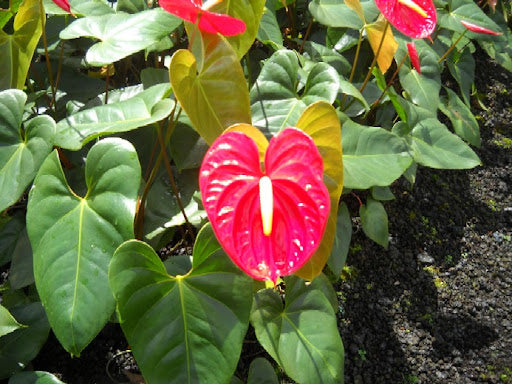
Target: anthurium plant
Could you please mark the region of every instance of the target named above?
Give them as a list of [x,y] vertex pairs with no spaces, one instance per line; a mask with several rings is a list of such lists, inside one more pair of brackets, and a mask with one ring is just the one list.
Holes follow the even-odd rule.
[[[476,49],[481,49],[512,72],[512,34],[507,26],[512,10],[509,2],[458,0],[334,0],[282,1],[266,0],[116,0],[2,0],[0,16],[0,265],[8,277],[1,282],[0,331],[0,378],[13,383],[60,382],[52,373],[26,370],[52,330],[64,349],[77,358],[108,322],[119,322],[146,383],[249,383],[290,381],[301,383],[343,383],[344,350],[336,319],[338,306],[333,284],[341,275],[351,240],[351,216],[359,214],[364,232],[384,248],[389,244],[385,200],[395,199],[389,186],[402,176],[413,185],[418,166],[446,169],[467,169],[481,164],[472,148],[480,145],[479,127],[469,105],[479,99],[474,87]],[[242,348],[250,334],[261,353],[244,355]],[[346,200],[357,198],[360,212],[350,212]]]

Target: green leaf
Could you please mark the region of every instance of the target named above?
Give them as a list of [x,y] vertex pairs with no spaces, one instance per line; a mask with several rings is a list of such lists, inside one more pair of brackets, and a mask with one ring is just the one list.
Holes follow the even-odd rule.
[[371,188],[371,194],[372,196],[375,200],[386,201],[394,200],[396,198],[389,187],[377,186]]
[[446,62],[450,73],[457,82],[462,95],[467,106],[470,106],[470,91],[475,78],[475,61],[469,49],[464,49],[462,53],[456,52],[452,55],[449,58]]
[[275,372],[274,368],[267,359],[260,357],[253,360],[250,365],[249,370],[247,384],[279,384],[279,381]]
[[16,290],[27,286],[34,283],[33,266],[33,258],[32,251],[25,227],[21,233],[16,244],[16,246],[13,251],[9,274],[9,281],[11,289]]
[[336,234],[333,247],[328,262],[328,266],[336,276],[340,276],[346,261],[350,245],[352,234],[352,221],[346,204],[342,202],[338,210],[336,229]]
[[341,75],[348,75],[351,69],[351,65],[345,57],[337,52],[336,50],[327,48],[325,45],[320,44],[310,41],[306,41],[303,47],[304,51],[303,56],[310,59],[314,62],[324,62],[328,64],[334,68]]
[[65,40],[86,37],[102,40],[94,45],[87,51],[85,58],[88,64],[94,66],[101,66],[116,62],[156,43],[169,34],[181,24],[182,20],[160,8],[156,8],[132,14],[121,13],[93,16],[77,19],[60,33],[60,38]]
[[330,198],[331,209],[325,231],[319,247],[310,259],[295,273],[300,277],[311,280],[321,273],[329,258],[334,240],[336,231],[336,221],[338,204],[343,188],[343,163],[341,143],[341,129],[339,120],[336,112],[332,105],[324,101],[319,101],[309,106],[300,117],[295,126],[302,130],[312,138],[322,157],[324,165],[323,179],[328,189]]
[[10,261],[11,261],[12,255],[23,232],[25,225],[25,220],[24,213],[19,212],[11,218],[1,227],[0,234],[0,266],[1,266]]
[[[434,50],[422,40],[416,40],[415,42],[421,65],[421,75],[415,70],[406,65],[402,66],[399,72],[400,82],[407,93],[410,100],[415,104],[430,111],[435,117],[439,103],[439,92],[441,87],[440,66],[437,61],[438,57]],[[401,57],[406,52],[402,43],[397,55]]]
[[[462,33],[467,29],[459,22],[463,20],[483,27],[498,32],[502,31],[494,21],[488,17],[476,3],[464,0],[451,0],[450,9],[449,13],[441,12],[438,21],[438,25],[443,28]],[[473,39],[489,39],[489,36],[477,33],[469,32],[468,35]]]
[[444,169],[469,169],[481,164],[480,160],[470,147],[457,136],[451,133],[444,124],[435,119],[431,118],[419,122],[412,130],[409,144],[413,153],[414,159],[419,164],[433,168]]
[[369,111],[370,107],[366,99],[361,93],[357,87],[347,80],[341,77],[340,82],[340,87],[339,92],[346,95],[350,96],[357,100],[362,106],[363,107],[365,112]]
[[[363,23],[355,11],[339,0],[314,0],[309,3],[309,10],[315,19],[322,24],[329,27],[344,28],[359,30],[363,27]],[[378,15],[379,11],[373,1],[361,1],[361,5],[363,6],[365,17],[367,22],[371,22]]]
[[124,12],[128,13],[133,14],[144,11],[148,9],[148,6],[144,0],[118,0],[117,3],[116,8],[116,12]]
[[499,64],[510,72],[512,72],[512,32],[504,18],[504,15],[500,12],[495,12],[491,17],[500,27],[504,34],[500,36],[495,36],[489,40],[480,39],[478,42],[480,46],[484,49],[489,56],[496,60]]
[[389,185],[400,176],[408,168],[412,161],[406,145],[402,139],[392,133],[378,127],[361,126],[348,119],[342,124],[344,181],[344,187],[354,189],[367,189],[373,186],[385,186]]
[[257,35],[265,4],[265,0],[238,0],[236,1],[223,1],[219,2],[211,8],[211,11],[229,15],[239,19],[243,20],[246,26],[246,30],[243,34],[232,36],[226,38],[233,48],[236,53],[239,60],[244,56],[252,45]]
[[3,28],[11,18],[15,16],[17,12],[22,1],[23,0],[13,0],[10,4],[10,5],[9,9],[4,9],[0,10],[0,29],[4,29]]
[[169,90],[169,84],[158,84],[130,98],[112,104],[102,105],[78,112],[58,122],[55,144],[65,149],[77,150],[90,141],[100,136],[129,131],[165,119],[172,111],[175,105],[172,100],[165,98]]
[[187,114],[196,131],[210,144],[229,126],[238,123],[250,123],[250,116],[249,95],[243,71],[236,54],[224,38],[219,35],[207,35],[201,40],[203,57],[196,57],[188,50],[178,50],[172,57],[170,67],[170,80],[177,99]]
[[457,94],[447,87],[443,87],[447,91],[448,98],[444,97],[441,99],[440,110],[449,118],[456,133],[462,138],[471,144],[480,148],[481,142],[479,126],[472,112],[463,101],[459,98]]
[[363,231],[369,238],[385,248],[387,248],[389,240],[388,223],[388,217],[384,207],[380,202],[368,197],[366,205],[360,206],[359,212],[361,219],[361,223]]
[[21,4],[14,19],[13,30],[13,34],[9,34],[0,29],[0,90],[11,88],[23,89],[31,61],[42,31],[42,27],[39,4],[39,0],[24,0]]
[[25,327],[16,321],[16,320],[4,306],[0,305],[0,337],[10,333],[16,330]]
[[191,383],[228,383],[236,367],[247,328],[252,297],[252,280],[243,274],[230,260],[221,249],[210,226],[206,226],[199,233],[194,247],[192,268],[186,275],[170,276],[154,250],[146,244],[135,240],[126,242],[117,249],[110,266],[109,275],[110,285],[115,296],[121,325],[146,381],[152,383],[186,382]]
[[114,301],[108,285],[107,274],[109,261],[117,246],[125,240],[133,237],[133,224],[137,194],[140,183],[140,167],[135,150],[130,143],[121,139],[105,139],[94,145],[89,152],[85,166],[85,177],[88,189],[85,197],[79,197],[70,188],[66,181],[56,150],[47,158],[37,176],[30,194],[27,211],[27,229],[34,253],[34,271],[36,286],[55,334],[65,349],[73,355],[78,355],[105,325],[114,310]]
[[7,378],[16,372],[21,370],[34,358],[35,358],[47,339],[50,329],[44,310],[40,302],[36,302],[18,306],[11,309],[11,313],[18,322],[27,326],[16,330],[4,336],[0,337],[0,379]]
[[22,130],[22,119],[26,97],[25,93],[18,90],[13,89],[0,92],[0,212],[17,201],[34,178],[40,166],[52,148],[55,131],[55,122],[48,116],[44,115],[36,117],[28,121]]
[[257,39],[265,44],[270,43],[277,49],[283,47],[283,39],[282,35],[276,16],[276,0],[267,0],[264,8],[262,18],[259,27],[257,35]]
[[10,378],[8,384],[65,384],[56,377],[50,373],[46,372],[38,371],[31,372],[21,372],[16,374]]
[[335,69],[325,63],[318,63],[313,66],[307,77],[304,89],[300,91],[298,78],[300,71],[298,57],[294,52],[287,50],[282,50],[276,52],[267,60],[250,92],[253,121],[253,125],[263,129],[274,135],[284,128],[295,125],[300,116],[307,106],[317,101],[325,101],[331,104],[336,98],[339,86],[339,77]]
[[316,278],[311,284],[306,285],[304,280],[294,276],[285,277],[286,288],[285,303],[277,291],[272,289],[264,289],[256,293],[251,315],[251,323],[254,327],[258,340],[265,349],[284,370],[289,377],[298,382],[306,384],[311,383],[343,383],[344,349],[337,326],[335,313],[330,300],[324,293],[324,289],[333,289],[327,279]]

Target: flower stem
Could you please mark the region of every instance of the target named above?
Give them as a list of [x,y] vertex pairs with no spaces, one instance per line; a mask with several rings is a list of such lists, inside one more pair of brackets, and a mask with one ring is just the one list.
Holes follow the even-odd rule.
[[458,43],[460,41],[467,31],[467,28],[458,38],[443,55],[438,61],[438,63],[440,63],[444,60],[446,59],[446,58],[456,46]]
[[56,106],[51,104],[55,97],[55,90],[53,80],[53,74],[50,60],[49,56],[47,39],[45,27],[46,21],[46,16],[42,0],[39,0],[39,8],[41,21],[42,33],[43,43],[45,55],[45,59],[48,72],[48,77],[51,89],[52,94],[52,98],[49,105],[50,109],[53,105],[54,116],[55,118],[57,113]]
[[360,89],[361,93],[365,88],[370,78],[374,68],[376,64],[386,36],[387,30],[389,27],[389,21],[386,20],[386,21],[382,36],[380,43],[374,58],[368,71],[365,79]]

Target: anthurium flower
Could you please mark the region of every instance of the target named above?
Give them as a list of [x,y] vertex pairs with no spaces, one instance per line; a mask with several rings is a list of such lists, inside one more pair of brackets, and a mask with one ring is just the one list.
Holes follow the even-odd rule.
[[65,11],[69,13],[71,13],[70,5],[68,0],[53,0],[54,3],[58,6]]
[[478,33],[493,35],[499,35],[503,34],[501,32],[497,32],[486,28],[464,20],[461,20],[461,23],[469,30],[473,32]]
[[242,132],[226,132],[216,139],[205,156],[200,171],[199,182],[203,204],[218,240],[228,255],[242,270],[255,279],[271,281],[275,283],[278,277],[291,274],[303,266],[317,249],[322,239],[330,210],[329,192],[323,182],[323,160],[311,137],[296,128],[287,128],[271,139],[265,154],[263,171],[261,167],[258,148],[254,140]]
[[240,34],[244,32],[246,28],[245,23],[241,20],[225,14],[215,13],[208,10],[223,0],[210,0],[202,4],[200,0],[160,0],[159,3],[161,7],[170,13],[176,15],[184,20],[195,24],[199,19],[198,26],[203,31],[214,34],[219,33],[225,36],[232,36]]
[[413,66],[420,75],[421,73],[421,68],[419,58],[414,42],[409,42],[408,44],[407,42],[407,47],[410,59]]
[[377,6],[387,20],[398,30],[408,36],[415,38],[426,38],[432,33],[435,28],[437,20],[436,10],[432,0],[374,0]]

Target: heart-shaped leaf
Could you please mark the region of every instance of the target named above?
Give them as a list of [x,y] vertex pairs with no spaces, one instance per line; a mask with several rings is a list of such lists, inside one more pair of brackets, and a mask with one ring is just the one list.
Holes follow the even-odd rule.
[[78,355],[103,327],[110,317],[114,309],[114,301],[108,285],[107,276],[108,264],[117,246],[125,240],[133,237],[133,224],[137,194],[140,183],[140,167],[135,150],[130,143],[121,139],[105,139],[94,145],[87,156],[85,171],[88,190],[85,197],[79,197],[68,186],[56,151],[49,155],[39,171],[29,197],[27,213],[27,229],[34,253],[34,272],[37,289],[55,334],[66,350],[74,355]]
[[401,138],[379,127],[374,127],[362,126],[347,119],[342,125],[343,148],[344,185],[346,188],[359,189],[367,189],[375,185],[386,186],[390,184],[399,177],[408,168],[412,161],[412,159],[404,142]]
[[260,357],[252,361],[249,370],[247,384],[279,384],[279,381],[275,372],[274,368],[269,361],[264,358]]
[[237,56],[231,47],[222,36],[208,35],[202,37],[201,57],[197,58],[188,50],[178,50],[172,57],[170,67],[170,79],[176,97],[187,114],[196,131],[210,144],[229,126],[238,123],[250,123],[250,114],[249,97],[245,77]]
[[24,92],[12,89],[0,92],[0,212],[17,201],[34,178],[40,166],[52,148],[55,131],[55,122],[49,116],[43,115],[34,118],[25,123],[24,129],[22,129],[22,119],[25,103],[27,98]]
[[298,382],[306,384],[329,383],[339,383],[343,381],[344,348],[337,327],[335,314],[331,301],[325,292],[330,292],[329,296],[335,295],[332,291],[332,287],[325,276],[320,275],[308,285],[298,277],[292,276],[285,278],[286,288],[285,303],[277,291],[270,289],[261,290],[256,294],[251,314],[251,323],[254,327],[258,340],[265,349],[279,364],[288,376]]
[[304,88],[299,96],[299,63],[297,55],[289,50],[281,50],[276,52],[267,60],[250,92],[253,121],[253,125],[272,135],[276,134],[283,129],[289,126],[295,126],[300,116],[307,106],[317,101],[325,101],[332,104],[336,98],[339,87],[339,76],[334,68],[325,63],[318,63],[313,66],[308,74]]
[[90,16],[78,19],[60,32],[60,39],[73,39],[81,37],[91,37],[102,41],[95,44],[88,50],[85,58],[89,65],[101,66],[113,63],[150,46],[158,42],[163,38],[168,35],[182,23],[181,19],[160,8],[156,8],[132,14],[123,13],[109,14],[98,16]]
[[16,330],[25,327],[16,321],[16,320],[4,306],[0,305],[0,337],[10,333]]
[[42,27],[39,0],[24,0],[20,5],[13,24],[13,34],[9,34],[0,28],[0,90],[11,88],[23,89],[25,83],[29,67],[31,63],[34,52],[41,35]]
[[117,249],[110,265],[109,276],[110,285],[115,296],[121,325],[145,379],[150,383],[186,382],[191,383],[228,383],[236,367],[247,328],[252,297],[252,280],[239,271],[220,248],[210,226],[205,226],[198,235],[194,247],[192,268],[186,275],[170,276],[154,250],[146,244],[135,240],[126,242]]
[[389,240],[388,223],[388,217],[384,207],[381,202],[371,199],[373,198],[367,198],[367,204],[360,207],[359,213],[361,218],[361,222],[364,233],[371,239],[385,248],[387,248]]
[[[358,30],[363,27],[364,23],[355,11],[346,4],[338,0],[314,0],[309,3],[309,10],[315,19],[325,26],[340,28],[346,28]],[[373,21],[379,12],[373,0],[363,0],[360,3],[364,11],[365,20],[369,22]]]
[[310,280],[322,272],[331,252],[336,232],[336,222],[338,206],[343,187],[343,166],[341,129],[339,119],[335,109],[328,103],[324,101],[319,101],[309,106],[300,117],[297,123],[297,127],[306,133],[311,136],[322,158],[324,167],[323,174],[323,180],[329,192],[330,202],[331,207],[327,224],[320,246],[310,259],[296,274],[301,277]]
[[475,60],[470,50],[471,49],[465,49],[461,52],[455,52],[448,58],[446,62],[451,75],[452,75],[457,82],[465,103],[468,106],[470,106],[470,92],[475,79]]
[[283,47],[283,39],[282,35],[276,15],[276,10],[275,6],[277,0],[266,0],[265,6],[259,27],[257,35],[257,39],[266,44],[269,43],[273,44],[277,48]]
[[[452,0],[450,3],[450,11],[447,13],[440,13],[439,26],[457,32],[462,33],[467,29],[460,21],[465,21],[493,31],[499,32],[502,29],[489,17],[488,17],[476,3],[463,0]],[[488,39],[488,37],[482,34],[472,33],[472,38],[481,38]]]
[[385,73],[388,69],[393,61],[395,53],[398,48],[398,44],[394,38],[392,30],[387,25],[386,20],[379,18],[376,22],[365,26],[369,42],[375,55],[378,53],[377,60],[378,66],[382,73]]
[[[232,260],[249,275],[257,279],[275,281],[280,276],[291,274],[303,265],[319,246],[328,217],[330,204],[328,192],[323,182],[323,161],[312,139],[297,129],[288,128],[271,140],[265,155],[264,173],[261,169],[259,151],[254,141],[245,134],[238,132],[227,132],[214,142],[205,156],[200,172],[200,186],[203,204],[217,237]],[[266,180],[270,185],[270,194],[266,195],[262,184]],[[266,212],[267,202],[272,204]]]
[[158,84],[128,99],[111,104],[103,105],[82,111],[76,113],[58,122],[55,144],[65,149],[77,150],[90,141],[100,136],[132,130],[162,120],[171,113],[175,105],[172,100],[165,98],[169,90],[169,84]]

